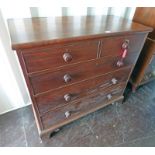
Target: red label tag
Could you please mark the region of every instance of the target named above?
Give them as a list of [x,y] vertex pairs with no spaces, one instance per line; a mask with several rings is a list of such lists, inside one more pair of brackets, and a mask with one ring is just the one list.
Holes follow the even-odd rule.
[[124,49],[122,56],[122,58],[125,58],[127,54],[127,49]]

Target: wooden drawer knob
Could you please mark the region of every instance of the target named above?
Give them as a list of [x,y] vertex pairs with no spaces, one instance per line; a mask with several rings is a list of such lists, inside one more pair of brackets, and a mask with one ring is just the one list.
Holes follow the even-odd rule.
[[126,39],[122,45],[123,50],[124,49],[127,49],[129,45],[129,40]]
[[112,82],[113,85],[117,84],[117,82],[118,82],[116,78],[112,78],[111,82]]
[[72,59],[72,57],[70,53],[64,53],[63,56],[64,61],[66,62],[70,62]]
[[70,82],[72,78],[71,77],[69,74],[65,74],[63,78],[66,83]]
[[67,118],[72,114],[68,111],[65,112],[65,117]]
[[109,101],[112,97],[112,95],[110,94],[109,95],[108,93],[107,98]]
[[65,101],[68,102],[71,100],[71,95],[69,94],[65,94],[64,97]]
[[123,60],[118,60],[117,62],[117,66],[120,67],[124,65]]

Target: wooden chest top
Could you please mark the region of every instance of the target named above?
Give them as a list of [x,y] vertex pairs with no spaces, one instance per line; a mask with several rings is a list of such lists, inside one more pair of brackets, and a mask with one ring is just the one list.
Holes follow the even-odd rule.
[[39,46],[47,45],[55,43],[59,43],[76,40],[75,41],[88,39],[95,38],[105,37],[110,36],[114,36],[120,34],[131,34],[134,32],[148,32],[153,30],[150,27],[144,26],[140,24],[133,22],[130,20],[124,19],[120,17],[118,17],[107,15],[109,16],[76,16],[54,17],[37,17],[33,18],[15,19],[8,19],[8,25],[11,38],[12,46],[13,49],[27,48]]

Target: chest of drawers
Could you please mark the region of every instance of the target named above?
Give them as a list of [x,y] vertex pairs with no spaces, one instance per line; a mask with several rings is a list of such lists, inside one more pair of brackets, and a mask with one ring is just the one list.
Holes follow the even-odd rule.
[[111,16],[82,16],[80,17],[66,17],[14,19],[9,19],[8,24],[12,43],[12,47],[17,53],[29,91],[32,101],[32,105],[38,128],[40,135],[43,135],[49,133],[66,124],[108,105],[123,99],[123,93],[131,73],[140,53],[147,35],[152,29],[148,27],[144,26],[122,18]]

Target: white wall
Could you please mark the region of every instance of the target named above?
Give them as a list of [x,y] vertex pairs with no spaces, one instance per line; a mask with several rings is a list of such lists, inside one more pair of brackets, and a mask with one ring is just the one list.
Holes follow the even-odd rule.
[[23,76],[21,72],[20,67],[15,53],[16,52],[11,50],[10,39],[8,33],[1,11],[0,12],[0,114],[4,113],[11,110],[19,108],[26,105],[30,103],[30,99],[27,91],[25,83],[23,79]]
[[9,7],[9,10],[7,7],[0,10],[0,74],[1,72],[0,79],[0,114],[4,113],[11,110],[19,108],[26,105],[30,104],[30,100],[26,85],[17,59],[15,52],[11,50],[10,39],[8,34],[6,22],[7,18],[17,18],[32,17],[51,16],[72,15],[105,15],[107,14],[119,16],[127,18],[132,19],[133,15],[134,15],[135,7],[133,8],[128,8],[126,7],[122,8],[116,7],[118,8],[106,7],[61,7],[54,7],[51,6],[47,7],[40,7],[14,8]]

